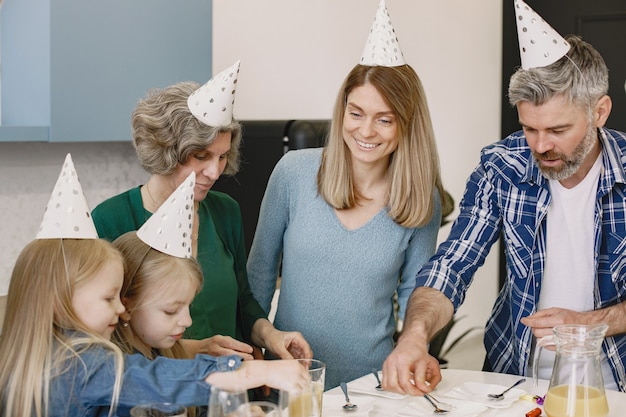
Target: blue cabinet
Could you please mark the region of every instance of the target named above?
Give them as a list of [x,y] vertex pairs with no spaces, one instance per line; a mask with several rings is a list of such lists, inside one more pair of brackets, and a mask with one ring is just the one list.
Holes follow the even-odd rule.
[[149,89],[163,87],[183,80],[193,80],[203,83],[211,77],[212,0],[110,0],[102,2],[87,0],[6,0],[1,10],[2,106],[2,126],[0,130],[0,141],[48,140],[54,142],[99,141],[125,141],[130,139],[130,115],[136,103]]

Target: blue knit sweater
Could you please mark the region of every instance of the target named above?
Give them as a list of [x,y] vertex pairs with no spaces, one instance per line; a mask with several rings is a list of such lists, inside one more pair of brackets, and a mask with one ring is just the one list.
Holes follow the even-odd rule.
[[[288,152],[277,164],[270,178],[263,200],[256,232],[248,262],[248,275],[253,293],[265,311],[269,311],[276,284],[277,276],[281,275],[281,285],[275,324],[276,328],[288,331],[300,331],[311,345],[315,358],[326,362],[326,390],[371,372],[374,368],[379,369],[393,347],[392,337],[396,326],[393,308],[393,294],[398,291],[401,318],[414,286],[416,273],[434,252],[441,218],[441,206],[437,204],[436,212],[429,224],[421,228],[407,228],[397,225],[387,214],[388,209],[383,209],[364,225],[354,230],[347,230],[337,217],[333,209],[317,194],[316,177],[321,161],[321,148]],[[282,271],[278,271],[282,261]]]

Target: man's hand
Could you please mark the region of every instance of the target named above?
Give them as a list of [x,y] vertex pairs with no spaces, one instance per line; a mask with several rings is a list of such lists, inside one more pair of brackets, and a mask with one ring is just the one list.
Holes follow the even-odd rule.
[[451,320],[453,313],[453,306],[449,299],[441,292],[435,289],[427,287],[417,287],[409,299],[402,331],[397,345],[383,364],[383,374],[382,385],[385,390],[415,396],[421,396],[435,388],[442,378],[438,360],[428,354],[428,340],[434,335],[447,323]]
[[559,308],[549,308],[541,311],[521,319],[522,324],[532,328],[533,335],[538,339],[542,337],[552,335],[552,328],[558,325],[569,324],[589,324],[586,319],[585,314],[567,309]]
[[382,372],[383,376],[382,381],[383,388],[388,391],[415,396],[421,396],[435,388],[441,380],[441,372],[437,359],[428,354],[427,345],[424,340],[414,338],[406,337],[401,337],[396,347],[384,362]]

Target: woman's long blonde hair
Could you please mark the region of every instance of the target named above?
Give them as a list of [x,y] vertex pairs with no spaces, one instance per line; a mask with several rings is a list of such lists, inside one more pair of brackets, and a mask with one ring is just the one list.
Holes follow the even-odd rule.
[[[178,258],[164,253],[152,248],[137,237],[136,231],[132,231],[124,234],[116,239],[113,243],[120,251],[125,259],[124,281],[121,293],[121,297],[127,313],[132,316],[132,312],[142,308],[144,304],[151,301],[145,299],[148,288],[159,288],[165,291],[175,288],[179,288],[182,282],[188,282],[196,288],[196,295],[200,291],[203,281],[201,269],[195,259]],[[125,353],[139,352],[148,358],[154,359],[156,355],[152,347],[147,345],[133,333],[131,326],[124,327],[124,323],[120,320],[113,334],[112,339]],[[158,354],[166,357],[182,359],[191,357],[178,340],[170,349],[159,349]]]
[[347,209],[356,206],[362,198],[355,189],[352,176],[352,169],[349,150],[343,139],[343,123],[348,96],[353,89],[370,83],[381,95],[397,118],[399,141],[397,149],[392,153],[388,170],[390,181],[388,196],[389,215],[398,224],[405,227],[423,226],[431,220],[436,202],[435,197],[435,190],[439,191],[443,212],[448,212],[449,200],[442,198],[445,194],[442,186],[438,153],[425,93],[419,78],[413,68],[408,65],[393,67],[356,65],[345,79],[337,97],[330,129],[317,178],[319,192],[326,202],[336,209]]
[[[90,278],[111,262],[123,262],[121,255],[109,242],[98,239],[43,239],[31,241],[20,253],[12,273],[7,300],[6,312],[0,343],[0,414],[7,416],[47,416],[49,412],[49,396],[51,379],[67,371],[68,360],[79,360],[79,354],[95,345],[106,347],[111,351],[116,363],[116,376],[109,415],[114,415],[122,380],[123,366],[122,353],[114,344],[87,328],[77,317],[72,306],[72,294],[79,283]],[[81,337],[74,337],[73,331],[79,332]]]

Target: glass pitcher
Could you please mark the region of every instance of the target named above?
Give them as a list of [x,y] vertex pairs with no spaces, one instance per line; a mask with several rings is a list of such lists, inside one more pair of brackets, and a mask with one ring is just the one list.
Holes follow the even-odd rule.
[[608,408],[601,371],[601,345],[609,325],[603,324],[595,325],[562,325],[554,327],[553,335],[544,337],[538,340],[535,358],[533,364],[533,373],[536,384],[538,372],[538,363],[542,348],[546,346],[555,346],[556,350],[555,360],[548,390],[543,407],[548,417],[605,417],[608,413]]

